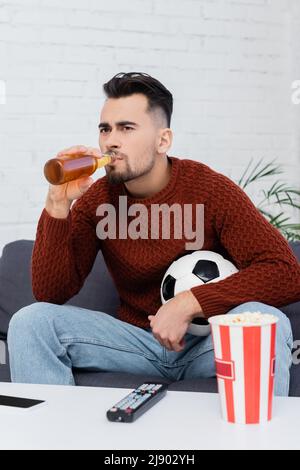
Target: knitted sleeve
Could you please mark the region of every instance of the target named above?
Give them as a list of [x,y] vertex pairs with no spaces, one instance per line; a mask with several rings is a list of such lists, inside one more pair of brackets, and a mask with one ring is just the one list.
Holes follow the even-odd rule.
[[300,300],[300,266],[293,254],[287,242],[277,229],[272,226],[259,212],[244,192],[238,186],[225,176],[218,174],[214,177],[213,205],[213,217],[215,229],[220,242],[229,254],[237,267],[239,272],[221,281],[198,286],[191,289],[201,306],[206,317],[226,313],[233,307],[249,301],[258,301],[278,307]]
[[31,259],[32,289],[36,300],[60,304],[64,303],[80,290],[86,277],[92,269],[95,258],[100,247],[100,241],[96,235],[96,229],[87,203],[87,195],[91,190],[90,188],[85,195],[76,201],[66,219],[58,219],[51,217],[44,208],[38,223],[36,238]]

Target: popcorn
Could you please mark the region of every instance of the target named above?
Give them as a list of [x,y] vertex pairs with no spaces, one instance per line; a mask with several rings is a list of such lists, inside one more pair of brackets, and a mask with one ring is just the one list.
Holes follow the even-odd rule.
[[251,313],[249,312],[245,312],[239,314],[221,315],[219,325],[238,326],[253,326],[257,325],[260,326],[276,322],[278,318],[273,315],[269,314],[263,314],[259,312],[255,312]]

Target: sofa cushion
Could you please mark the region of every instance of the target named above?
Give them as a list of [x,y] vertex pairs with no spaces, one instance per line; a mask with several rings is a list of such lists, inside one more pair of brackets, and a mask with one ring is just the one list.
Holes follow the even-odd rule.
[[30,258],[33,245],[33,241],[24,240],[12,242],[8,244],[4,247],[2,256],[0,262],[0,332],[5,335],[7,332],[8,324],[12,315],[21,308],[34,302],[35,300],[32,293],[30,274]]
[[173,382],[169,379],[155,376],[120,373],[114,372],[115,373],[105,372],[90,372],[74,370],[74,374],[76,385],[89,386],[95,386],[133,389],[146,382],[159,383],[165,383],[169,385],[168,389],[171,391],[188,391],[212,393],[217,393],[218,389],[217,385],[217,381],[215,378],[183,380]]
[[85,386],[102,387],[125,388],[135,388],[139,385],[146,382],[150,382],[154,383],[159,382],[169,384],[171,383],[171,380],[164,378],[144,374],[136,374],[116,372],[107,372],[87,371],[75,369],[73,372],[76,385]]
[[[23,307],[36,302],[32,292],[30,267],[31,261],[31,256],[34,242],[27,240],[19,240],[8,244],[4,247],[2,256],[0,260],[0,337],[5,338],[7,333],[8,325],[12,315]],[[96,258],[93,268],[79,293],[71,298],[67,303],[73,305],[94,310],[103,311],[112,315],[116,315],[116,310],[119,303],[119,299],[111,277],[107,269],[101,252],[99,252]]]
[[293,251],[293,252],[300,263],[300,241],[296,241],[298,242],[290,242],[290,245]]

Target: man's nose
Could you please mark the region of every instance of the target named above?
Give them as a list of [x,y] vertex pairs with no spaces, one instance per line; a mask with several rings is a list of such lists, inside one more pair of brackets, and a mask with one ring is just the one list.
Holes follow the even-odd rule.
[[117,132],[113,130],[112,130],[107,138],[105,142],[107,149],[111,149],[112,150],[118,148],[120,148],[121,144],[120,140],[117,135]]

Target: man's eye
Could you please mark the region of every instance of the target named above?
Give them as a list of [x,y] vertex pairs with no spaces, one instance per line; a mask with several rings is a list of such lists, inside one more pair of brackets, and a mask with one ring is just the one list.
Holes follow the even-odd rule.
[[104,133],[109,131],[109,129],[107,128],[100,128],[100,133]]
[[123,130],[130,131],[128,130],[133,130],[133,128],[129,126],[125,126],[124,125]]

